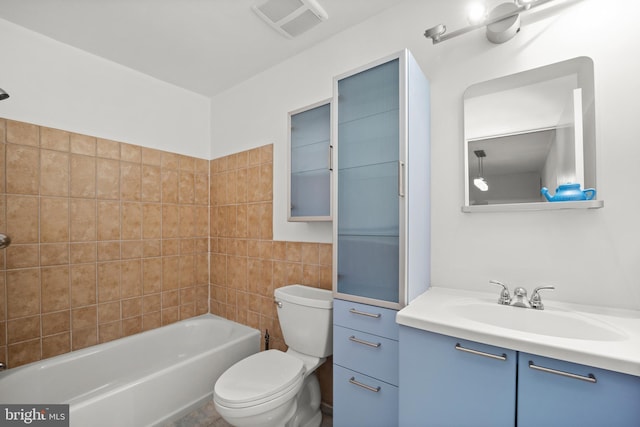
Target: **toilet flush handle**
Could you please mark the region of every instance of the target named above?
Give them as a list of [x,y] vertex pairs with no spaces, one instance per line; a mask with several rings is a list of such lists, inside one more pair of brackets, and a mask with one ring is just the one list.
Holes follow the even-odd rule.
[[274,299],[274,304],[276,304],[278,308],[282,308],[283,306],[282,302]]

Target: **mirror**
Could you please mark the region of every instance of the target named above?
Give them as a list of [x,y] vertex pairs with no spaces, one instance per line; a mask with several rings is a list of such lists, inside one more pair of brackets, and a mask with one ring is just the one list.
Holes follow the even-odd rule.
[[526,209],[548,209],[572,207],[600,207],[602,202],[580,203],[549,203],[541,193],[541,187],[547,187],[552,195],[560,184],[579,183],[582,189],[596,188],[596,163],[593,61],[586,57],[576,58],[470,86],[464,94],[465,204],[462,211]]

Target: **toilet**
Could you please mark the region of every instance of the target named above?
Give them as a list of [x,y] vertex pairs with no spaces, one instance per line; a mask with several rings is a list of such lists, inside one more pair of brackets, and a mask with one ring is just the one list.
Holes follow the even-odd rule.
[[331,291],[300,285],[289,285],[275,290],[275,301],[279,322],[288,351],[284,352],[272,349],[254,354],[234,364],[219,377],[214,388],[214,404],[219,414],[230,424],[237,427],[319,427],[322,419],[320,408],[321,400],[319,382],[314,372],[332,353],[332,312],[333,304]]

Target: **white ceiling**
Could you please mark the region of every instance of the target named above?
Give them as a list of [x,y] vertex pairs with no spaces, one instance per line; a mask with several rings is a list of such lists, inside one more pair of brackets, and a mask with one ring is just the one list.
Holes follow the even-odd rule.
[[318,0],[329,16],[328,20],[294,39],[287,39],[263,22],[250,8],[261,0],[0,0],[0,17],[49,37],[162,80],[207,96],[213,96],[347,28],[365,20],[404,0]]

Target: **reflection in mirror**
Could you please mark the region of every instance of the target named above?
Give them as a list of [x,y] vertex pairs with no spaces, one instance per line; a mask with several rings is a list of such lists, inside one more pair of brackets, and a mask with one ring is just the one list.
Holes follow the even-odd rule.
[[541,187],[548,187],[553,195],[560,184],[579,183],[582,188],[595,187],[595,129],[593,75],[593,62],[589,58],[581,57],[477,84],[468,88],[464,97],[465,169],[465,206],[490,205],[508,205],[528,203],[547,203],[541,192]]

